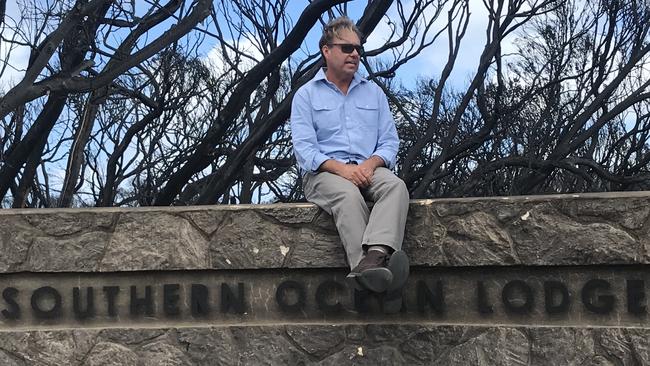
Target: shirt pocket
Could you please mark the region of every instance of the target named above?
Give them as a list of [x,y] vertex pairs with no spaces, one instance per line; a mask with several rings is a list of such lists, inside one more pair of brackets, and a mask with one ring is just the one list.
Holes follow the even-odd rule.
[[378,104],[376,100],[366,100],[360,99],[355,101],[356,112],[358,113],[360,126],[362,129],[370,131],[371,130],[377,130],[379,121],[379,108]]
[[334,102],[320,101],[315,101],[312,106],[314,126],[318,139],[331,137],[331,135],[339,131],[341,127],[341,123],[340,119],[338,106]]

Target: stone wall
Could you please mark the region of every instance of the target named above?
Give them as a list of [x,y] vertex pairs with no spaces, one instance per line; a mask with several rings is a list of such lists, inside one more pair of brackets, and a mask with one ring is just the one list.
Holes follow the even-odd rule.
[[[382,321],[380,317],[362,317],[333,321],[322,318],[312,321],[270,321],[259,324],[201,324],[165,319],[145,327],[131,328],[128,318],[111,326],[67,326],[43,324],[35,328],[0,320],[5,330],[0,332],[0,365],[156,365],[279,364],[340,364],[531,365],[650,365],[650,335],[646,315],[639,316],[637,326],[596,326],[588,321],[583,325],[574,320],[571,326],[545,326],[514,321],[515,325],[503,325],[498,318],[460,324],[425,320],[399,314]],[[140,275],[194,271],[202,273],[293,274],[330,270],[341,274],[346,268],[337,233],[329,216],[310,204],[282,204],[262,206],[218,206],[120,209],[0,210],[0,281],[4,289],[18,278],[46,279],[61,276]],[[631,269],[645,280],[650,260],[650,192],[458,199],[416,200],[411,203],[404,248],[410,256],[414,272],[483,270],[521,269],[578,271],[584,269],[614,273]],[[6,299],[0,310],[8,306]]]
[[[330,217],[310,204],[278,204],[270,205],[207,206],[162,208],[119,208],[11,210],[0,211],[0,269],[1,273],[23,272],[98,272],[154,270],[290,268],[345,267],[345,262],[336,230]],[[645,264],[650,263],[650,192],[458,199],[414,200],[411,204],[404,245],[415,265],[432,266],[536,265]]]
[[329,325],[311,326],[279,325],[270,326],[137,329],[67,330],[0,333],[0,364],[9,366],[18,365],[149,365],[153,366],[168,365],[406,365],[537,365],[626,366],[650,364],[649,331],[645,329],[625,328],[570,328],[437,326],[423,325],[370,324],[366,325]]

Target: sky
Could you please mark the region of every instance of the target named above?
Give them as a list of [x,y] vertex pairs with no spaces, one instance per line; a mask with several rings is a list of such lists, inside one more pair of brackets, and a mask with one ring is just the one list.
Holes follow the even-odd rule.
[[[486,40],[486,28],[488,21],[488,15],[483,0],[469,0],[470,22],[452,73],[447,85],[456,90],[464,90],[477,69],[479,58]],[[413,87],[419,78],[439,77],[448,56],[447,34],[445,33],[431,46],[426,49],[418,56],[400,68],[396,77],[397,81],[407,87]],[[0,95],[18,82],[24,73],[29,55],[29,49],[25,47],[18,47],[12,50],[10,64],[0,79]],[[369,36],[365,45],[366,50],[372,50],[382,45],[390,33],[388,21],[397,19],[397,6],[393,6],[374,32]],[[322,25],[317,23],[310,31],[300,50],[292,56],[299,61],[307,54],[316,52]],[[199,50],[200,56],[206,60],[218,64],[219,45],[215,39],[207,36]],[[292,20],[292,24],[296,22],[305,7],[309,4],[309,0],[288,0],[288,7],[285,12]],[[16,0],[8,0],[7,5],[5,22],[10,26],[20,19],[20,10]],[[348,16],[355,20],[359,18],[367,1],[353,0],[348,3]],[[515,42],[519,33],[515,33],[501,42],[503,55],[516,52]],[[143,41],[149,41],[170,27],[170,21],[159,26],[146,37],[142,37]],[[58,168],[49,167],[51,173],[62,182],[65,172],[65,158]],[[137,13],[141,16],[148,8],[149,2],[135,1],[127,4],[135,4]],[[5,59],[10,49],[8,43],[0,38],[0,59]],[[54,0],[19,0],[31,4],[60,3]],[[13,36],[9,28],[0,28],[2,38],[9,39]],[[414,0],[403,0],[404,8],[408,11],[414,4]],[[443,9],[439,22],[446,22],[447,9]],[[241,47],[252,49],[251,42],[242,42]],[[119,44],[119,39],[110,39],[113,45]],[[261,60],[261,54],[253,52],[254,56]],[[215,5],[220,5],[222,0],[215,0]],[[209,19],[202,24],[212,24]],[[214,25],[207,30],[214,31]],[[439,23],[436,31],[444,23]],[[425,16],[432,16],[430,11]],[[117,36],[124,36],[125,31]],[[60,150],[67,151],[67,147]],[[218,17],[219,22],[224,20]],[[187,1],[186,6],[192,2]],[[577,4],[582,0],[576,0]]]
[[[6,39],[10,39],[14,33],[7,29],[0,28],[0,32],[2,32],[2,37],[0,37],[0,59],[5,60],[7,54],[11,53],[9,64],[2,75],[2,79],[0,79],[0,91],[6,90],[5,88],[9,85],[13,85],[21,80],[29,55],[29,49],[26,47],[18,47],[12,50],[12,46],[3,40]],[[8,0],[6,6],[7,6],[6,11],[5,22],[13,26],[20,18],[20,14],[16,0]]]
[[[455,89],[461,89],[467,85],[478,65],[478,59],[485,43],[485,30],[487,23],[487,12],[482,0],[470,0],[470,22],[448,85]],[[439,76],[447,59],[448,47],[445,33],[438,41],[401,68],[397,74],[398,81],[407,87],[414,86],[418,78]],[[24,73],[29,55],[29,48],[19,47],[11,52],[10,66],[0,80],[0,95],[18,82]],[[364,48],[370,50],[382,45],[390,33],[387,20],[397,20],[397,9],[395,4],[373,33],[368,38]],[[318,22],[310,31],[300,50],[293,56],[300,61],[306,54],[316,52],[322,28]],[[199,51],[207,61],[217,62],[215,55],[220,52],[217,41],[207,36]],[[286,12],[295,23],[305,7],[309,4],[309,0],[289,0]],[[11,25],[20,19],[20,11],[16,0],[7,0],[7,23]],[[356,21],[362,14],[366,1],[355,0],[348,3],[348,16]],[[65,158],[58,169],[51,170],[52,174],[62,182],[65,172]],[[149,36],[149,40],[169,28],[169,22],[156,28],[154,33]],[[0,58],[4,59],[8,48],[8,44],[0,39]],[[511,37],[502,44],[505,53],[514,50]],[[146,11],[147,2],[136,2],[138,13]],[[413,0],[406,0],[403,7],[408,10],[413,7]],[[3,38],[11,38],[10,30],[3,29]],[[446,8],[441,15],[441,21],[446,22]],[[241,46],[250,48],[252,44],[244,42]],[[112,44],[118,44],[116,39]],[[262,58],[258,52],[257,57]]]
[[[478,59],[485,43],[485,29],[487,25],[487,12],[482,0],[470,0],[470,20],[466,35],[463,40],[457,61],[449,82],[452,87],[461,88],[466,85],[478,66]],[[447,59],[448,51],[446,32],[442,37],[418,56],[400,68],[396,76],[405,86],[413,86],[419,77],[439,76]],[[387,20],[397,20],[397,7],[393,5],[387,15],[368,38],[365,45],[366,50],[371,50],[383,45],[391,32]],[[294,56],[299,59],[304,58],[304,54],[316,51],[322,28],[320,24],[316,24],[310,31],[301,49]],[[304,0],[290,0],[287,13],[295,22],[308,2]],[[348,4],[348,16],[356,21],[362,14],[366,1],[353,1]],[[514,37],[509,37],[502,44],[504,52],[511,52],[515,50],[513,42]],[[207,57],[210,58],[220,51],[217,44],[213,49],[206,52]],[[413,8],[413,0],[403,2],[406,10]],[[439,19],[446,23],[446,8]],[[432,10],[426,15],[431,16]],[[438,28],[443,24],[439,21]]]
[[[487,24],[487,13],[483,4],[482,0],[470,0],[470,23],[465,37],[462,44],[458,59],[450,80],[452,86],[460,88],[465,86],[478,64],[478,58],[485,42],[485,28]],[[446,34],[438,40],[433,46],[429,47],[417,57],[406,64],[398,71],[397,78],[406,86],[414,85],[418,77],[438,76],[443,68],[447,58]],[[11,52],[10,65],[5,72],[0,81],[0,90],[6,91],[8,87],[17,83],[24,73],[29,55],[29,49],[25,47],[18,47]],[[392,6],[388,13],[388,17],[383,19],[375,31],[367,38],[366,49],[372,49],[382,44],[390,32],[386,19],[397,19],[397,6]],[[321,31],[321,25],[317,24],[310,31],[301,49],[295,56],[300,59],[303,53],[316,51]],[[308,0],[289,0],[288,7],[286,12],[295,22],[304,8],[308,5]],[[348,2],[348,14],[353,20],[357,20],[362,14],[366,1],[355,1]],[[7,22],[11,23],[21,18],[16,0],[8,0],[7,5]],[[219,51],[215,40],[208,37],[202,47],[204,57],[209,58]],[[0,56],[4,59],[8,49],[8,44],[0,39]],[[503,45],[505,50],[514,49],[509,38]],[[4,29],[3,38],[11,38],[10,30]],[[408,1],[404,2],[406,9],[412,8],[414,1]],[[445,22],[446,14],[446,9],[441,17]],[[164,30],[160,26],[158,32]]]
[[[485,40],[485,29],[487,22],[487,13],[481,0],[470,0],[470,23],[456,65],[449,81],[450,85],[455,88],[463,88],[477,67],[477,62]],[[447,57],[446,36],[442,36],[440,40],[401,68],[397,74],[398,81],[407,87],[415,85],[416,80],[421,77],[439,76]],[[5,71],[0,80],[0,95],[21,80],[27,65],[30,50],[26,47],[11,48],[10,66]],[[387,15],[368,38],[365,45],[366,49],[373,49],[383,44],[390,33],[388,19],[397,19],[397,8],[393,4]],[[318,22],[310,31],[300,50],[293,55],[298,60],[304,58],[306,54],[316,52],[322,28]],[[220,51],[214,38],[207,37],[201,47],[200,52],[207,61],[216,62],[216,54]],[[304,8],[309,4],[309,0],[289,0],[286,12],[292,20],[292,24],[296,22]],[[6,23],[11,26],[21,19],[20,8],[16,0],[7,0]],[[356,21],[362,14],[367,1],[355,0],[348,3],[348,16]],[[58,168],[50,166],[51,181],[55,186],[57,180],[62,182],[65,174],[65,158]],[[0,58],[4,59],[10,50],[8,43],[0,40]],[[169,22],[157,27],[149,39],[169,28]],[[141,14],[147,9],[148,3],[136,2],[136,11]],[[1,35],[6,39],[13,36],[10,29],[4,28]],[[404,7],[407,11],[413,7],[413,0],[404,1]],[[250,43],[244,42],[241,47],[252,48]],[[441,19],[446,22],[445,9]],[[117,45],[117,39],[112,44]],[[261,54],[256,54],[261,60]]]

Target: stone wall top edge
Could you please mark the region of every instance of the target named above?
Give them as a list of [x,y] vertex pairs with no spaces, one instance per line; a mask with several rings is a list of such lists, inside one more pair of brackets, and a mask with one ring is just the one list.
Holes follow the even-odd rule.
[[[251,204],[217,205],[189,206],[159,206],[137,207],[98,207],[76,208],[42,208],[36,209],[32,208],[20,209],[0,209],[0,215],[32,214],[41,214],[64,213],[68,214],[92,212],[97,213],[149,212],[194,212],[220,210],[227,211],[233,211],[296,208],[314,208],[314,204],[305,202],[297,203]],[[506,203],[525,202],[539,202],[565,200],[605,200],[639,198],[650,198],[650,191],[635,191],[633,192],[615,192],[560,194],[542,195],[504,196],[478,197],[448,198],[420,199],[414,199],[410,200],[411,205],[428,205],[438,203],[455,203],[498,202]]]
[[[303,272],[336,271],[349,272],[349,269],[344,262],[332,264],[308,264],[281,266],[234,265],[227,267],[221,267],[215,266],[183,268],[173,267],[114,268],[109,269],[95,268],[75,268],[57,269],[53,268],[35,269],[0,270],[0,274],[17,276],[48,275],[95,275],[110,276],[159,274],[196,273],[229,273],[233,272],[244,273],[263,273],[267,274],[276,273],[286,274],[292,272],[299,273]],[[517,273],[521,271],[546,270],[565,270],[569,271],[602,270],[620,271],[627,270],[649,270],[650,263],[644,262],[631,262],[627,263],[619,262],[595,261],[587,263],[570,262],[558,263],[485,263],[463,264],[434,264],[426,263],[413,259],[409,269],[418,271],[435,269],[439,273],[451,273],[484,271],[507,270]]]

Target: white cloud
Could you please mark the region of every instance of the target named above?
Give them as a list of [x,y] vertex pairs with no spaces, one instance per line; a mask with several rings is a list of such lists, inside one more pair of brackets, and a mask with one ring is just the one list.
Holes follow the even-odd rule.
[[[478,61],[483,50],[486,40],[486,30],[488,23],[488,13],[484,5],[481,0],[470,0],[469,5],[469,22],[464,36],[460,44],[460,49],[457,56],[451,78],[452,84],[461,85],[465,83],[468,76],[473,74],[478,66]],[[448,42],[448,38],[446,34],[440,38],[438,47],[432,47],[423,55],[423,59],[431,63],[432,68],[428,69],[435,75],[440,75],[447,61],[449,55]],[[440,17],[443,22],[447,21],[446,17]]]
[[[231,42],[230,44],[239,51],[244,53],[250,57],[242,57],[239,63],[237,61],[237,68],[241,71],[246,71],[250,69],[263,59],[263,55],[248,37],[244,37],[237,43]],[[204,59],[204,61],[215,75],[220,75],[228,71],[230,67],[224,59],[223,50],[222,45],[218,44],[210,49]],[[227,48],[226,53],[231,60],[231,61],[235,62],[236,53],[234,50]]]
[[[476,71],[480,57],[486,42],[486,30],[488,23],[488,13],[482,0],[469,0],[470,17],[468,26],[464,37],[461,42],[460,49],[449,82],[454,87],[464,87]],[[423,50],[421,54],[400,69],[399,75],[403,82],[408,85],[414,82],[417,77],[439,77],[448,59],[449,53],[447,32],[445,31],[438,38],[434,44]],[[390,26],[383,20],[378,26],[376,30],[368,39],[366,48],[371,49],[381,46],[390,34]],[[430,37],[444,27],[448,21],[447,14],[450,9],[447,5],[441,12],[430,32]],[[515,36],[511,35],[502,41],[502,54],[515,53],[516,49],[514,42]],[[432,19],[436,8],[430,7],[424,14],[422,18],[427,19]],[[413,1],[404,4],[404,14],[409,14],[413,8]],[[397,19],[397,11],[394,6],[388,14],[388,19]]]
[[[15,21],[20,19],[20,12],[16,3],[11,1],[7,5],[5,18],[5,22],[0,27],[0,31],[2,35],[2,39],[0,39],[0,69],[4,67],[4,71],[0,76],[0,94],[3,94],[22,80],[27,67],[30,53],[29,47],[17,45],[13,43],[4,40],[11,40],[15,37],[15,33],[11,27],[16,28]],[[4,66],[5,60],[8,63]]]

